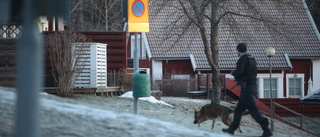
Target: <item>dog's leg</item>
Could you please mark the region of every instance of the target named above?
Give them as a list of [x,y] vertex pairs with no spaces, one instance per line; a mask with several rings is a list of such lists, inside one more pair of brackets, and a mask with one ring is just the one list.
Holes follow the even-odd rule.
[[222,114],[221,117],[222,122],[226,125],[229,126],[231,125],[231,119],[229,115],[230,114]]
[[[231,124],[231,120],[230,116],[224,117],[223,115],[222,120],[225,125],[226,125],[230,126]],[[238,128],[240,133],[242,133],[242,130],[240,129],[240,125]]]
[[211,130],[213,130],[215,123],[216,119],[213,119],[212,124]]
[[240,127],[240,124],[238,128],[240,133],[242,133],[242,131]]
[[204,118],[202,118],[198,120],[198,127],[200,127],[200,123],[203,123],[201,122],[208,120]]

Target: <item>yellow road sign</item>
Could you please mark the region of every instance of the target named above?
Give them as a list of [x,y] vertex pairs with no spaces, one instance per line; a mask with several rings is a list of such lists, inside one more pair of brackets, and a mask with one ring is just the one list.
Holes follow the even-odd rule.
[[128,31],[131,32],[149,32],[148,7],[148,0],[128,0]]

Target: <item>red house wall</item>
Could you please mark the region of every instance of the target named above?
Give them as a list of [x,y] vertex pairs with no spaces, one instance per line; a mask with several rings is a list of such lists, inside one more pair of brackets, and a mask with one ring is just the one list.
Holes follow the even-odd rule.
[[108,44],[107,47],[107,68],[108,72],[115,70],[118,71],[122,69],[127,69],[128,65],[127,63],[127,59],[128,37],[127,32],[121,32],[123,31],[115,32],[108,32],[90,31],[81,31],[78,33],[83,33],[86,37],[90,38],[95,42],[103,43]]
[[172,74],[188,74],[193,78],[195,76],[196,72],[193,71],[192,65],[190,61],[191,60],[170,60],[166,61],[163,61],[163,73],[165,78],[170,79]]
[[[292,70],[285,70],[284,73],[284,84],[283,88],[284,86],[283,92],[284,90],[284,96],[288,96],[286,94],[286,86],[287,88],[286,81],[286,74],[288,74],[303,73],[304,75],[304,95],[306,95],[308,91],[308,82],[310,75],[311,72],[312,74],[312,65],[312,61],[308,59],[301,59],[297,60],[291,60],[291,63],[293,67]],[[311,73],[311,77],[312,75]]]

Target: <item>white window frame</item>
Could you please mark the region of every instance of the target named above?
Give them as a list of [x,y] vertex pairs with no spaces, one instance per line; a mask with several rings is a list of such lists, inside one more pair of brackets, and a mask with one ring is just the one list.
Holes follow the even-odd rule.
[[[283,73],[276,73],[278,74],[273,73],[272,75],[272,79],[277,79],[277,98],[284,98],[283,87],[283,77],[284,77]],[[270,78],[270,74],[259,74],[258,73],[257,78],[259,81],[259,87],[258,85],[259,89],[258,92],[259,90],[258,97],[261,98],[265,98],[264,95],[264,85],[263,81],[264,79],[268,79]]]
[[175,79],[188,80],[190,79],[190,75],[186,74],[174,74],[176,75],[171,75],[171,79]]
[[[292,98],[299,98],[304,97],[304,80],[305,82],[304,77],[306,76],[302,73],[296,73],[294,74],[286,74],[286,92],[288,99],[289,97]],[[301,90],[301,97],[290,97],[289,90],[289,79],[292,78],[301,78],[301,87],[302,85]]]
[[[275,89],[277,94],[279,91],[279,89],[278,88],[274,88],[274,86],[275,85],[272,85],[272,89],[269,88],[271,87],[265,87],[264,85],[263,90],[264,91],[261,91],[262,94],[263,92],[263,97],[266,98],[268,98],[265,96],[266,94],[265,95],[266,90],[269,90],[269,93],[267,94],[269,96],[271,91],[273,94],[273,90]],[[276,80],[276,85],[275,86],[278,87],[279,86],[278,83],[278,79],[276,78],[272,78],[272,82],[274,80]],[[277,98],[279,96],[277,95],[272,94],[273,99],[274,98]],[[263,78],[263,82],[265,82],[265,80],[269,80],[268,81],[271,79],[269,78]],[[262,84],[265,85],[265,83]],[[267,83],[269,84],[269,82]],[[260,93],[260,89],[259,92]],[[271,97],[267,97],[269,98]],[[260,83],[260,80],[259,81]]]
[[[284,76],[283,72],[281,73],[273,73],[272,76],[273,80],[275,77],[277,80],[277,98],[284,98],[284,93],[283,88],[284,90],[283,86],[284,82],[283,83]],[[256,83],[260,85],[257,85],[259,89],[256,90],[260,93],[257,93],[259,98],[264,98],[264,88],[263,79],[267,79],[267,78],[269,79],[270,78],[270,74],[265,74],[267,73],[262,74],[261,73],[257,74],[257,80],[260,82]],[[234,80],[234,77],[230,74],[226,74],[226,78],[230,78],[230,79]]]

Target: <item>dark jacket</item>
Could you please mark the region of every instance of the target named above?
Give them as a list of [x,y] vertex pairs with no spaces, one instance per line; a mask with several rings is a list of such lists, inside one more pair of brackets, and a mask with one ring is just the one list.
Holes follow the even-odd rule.
[[236,81],[241,82],[239,83],[243,82],[247,85],[256,85],[257,68],[256,64],[257,65],[255,58],[253,56],[246,54],[244,55],[242,55],[237,62],[236,66],[236,70],[234,71],[232,71],[232,75],[235,77]]

